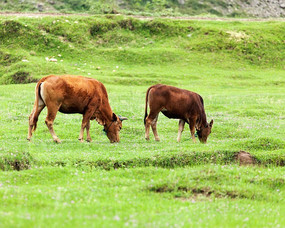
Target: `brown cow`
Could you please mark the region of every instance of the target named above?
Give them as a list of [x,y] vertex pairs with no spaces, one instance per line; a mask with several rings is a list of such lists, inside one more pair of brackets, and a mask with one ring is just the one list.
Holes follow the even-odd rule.
[[91,140],[89,129],[90,129],[90,120],[96,119],[98,123],[104,126],[104,130],[111,143],[114,142],[119,142],[119,132],[122,126],[122,121],[128,118],[120,117],[113,113],[109,103],[106,89],[102,83],[94,79],[80,76],[65,75],[61,76],[50,75],[41,79],[36,85],[35,94],[35,101],[33,110],[29,117],[29,127],[27,140],[30,140],[32,136],[32,132],[36,130],[38,117],[46,105],[47,107],[47,116],[45,122],[55,142],[60,143],[59,139],[56,135],[53,128],[53,123],[57,113],[59,111],[63,113],[78,113],[83,114],[83,118],[79,136],[79,140],[83,142],[84,129],[86,128],[87,134],[87,141],[90,142]]
[[[177,141],[180,142],[182,132],[186,121],[188,123],[193,141],[196,142],[194,133],[196,128],[199,140],[203,143],[206,143],[208,137],[211,132],[211,130],[213,123],[213,119],[208,125],[206,118],[203,101],[202,97],[198,94],[187,90],[176,88],[176,87],[159,84],[149,87],[146,94],[145,116],[144,120],[145,126],[145,136],[146,140],[149,140],[149,130],[151,125],[156,142],[160,140],[157,132],[156,125],[158,117],[159,112],[162,112],[166,117],[170,118],[179,119],[179,127]],[[150,111],[149,116],[147,113],[147,109],[149,103]]]

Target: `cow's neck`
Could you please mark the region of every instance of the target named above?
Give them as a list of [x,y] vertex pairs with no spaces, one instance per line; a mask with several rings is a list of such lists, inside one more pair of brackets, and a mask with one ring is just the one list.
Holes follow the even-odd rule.
[[104,125],[107,125],[111,123],[112,121],[112,113],[111,115],[108,111],[108,113],[104,112],[101,112],[101,114]]
[[105,125],[108,126],[113,122],[113,121],[112,117],[107,116],[109,117],[105,118]]
[[113,112],[108,101],[109,100],[104,100],[106,101],[102,103],[104,104],[101,107],[101,113],[104,115],[105,123],[106,124],[108,125],[109,124],[112,122],[113,122]]
[[113,113],[111,108],[109,104],[107,103],[99,108],[94,114],[97,121],[100,125],[107,126],[111,123],[113,122]]
[[204,109],[202,111],[201,109],[200,115],[196,123],[196,129],[200,129],[205,127],[207,125],[207,121],[206,116]]

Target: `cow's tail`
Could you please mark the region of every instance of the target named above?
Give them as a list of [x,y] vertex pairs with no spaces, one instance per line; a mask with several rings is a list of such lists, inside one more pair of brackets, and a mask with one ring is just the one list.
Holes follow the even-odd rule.
[[39,102],[40,98],[42,100],[40,93],[41,89],[41,85],[43,81],[44,80],[40,80],[37,84],[35,90],[35,100],[33,109],[29,117],[29,126],[31,133],[35,131],[37,127],[37,123],[39,114],[38,109],[39,111]]
[[202,105],[200,112],[201,112],[200,123],[200,125],[203,124],[207,125],[205,124],[207,124],[207,120],[205,111],[203,98],[199,95],[200,100]]
[[203,107],[204,107],[204,103],[203,99],[199,94],[199,97]]
[[146,124],[146,118],[148,115],[147,111],[148,103],[149,91],[153,88],[152,87],[148,88],[148,89],[146,93],[145,109],[145,115],[144,120],[144,124]]

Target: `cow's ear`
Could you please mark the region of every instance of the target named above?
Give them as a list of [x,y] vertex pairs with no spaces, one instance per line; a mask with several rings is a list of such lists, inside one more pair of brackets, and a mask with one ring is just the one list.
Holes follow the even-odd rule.
[[212,128],[214,120],[213,122],[213,119],[211,120],[209,126],[210,124],[210,128]]
[[113,121],[117,121],[117,117],[115,113],[113,113],[113,117],[112,115]]

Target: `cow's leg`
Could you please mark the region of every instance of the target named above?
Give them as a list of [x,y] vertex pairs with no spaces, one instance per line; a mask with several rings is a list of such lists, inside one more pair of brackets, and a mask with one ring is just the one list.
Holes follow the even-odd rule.
[[149,133],[151,122],[152,121],[148,119],[148,116],[145,121],[145,139],[148,140],[149,140]]
[[184,129],[185,121],[181,119],[179,121],[179,126],[177,140],[179,143],[181,139],[181,135]]
[[45,105],[46,104],[42,103],[38,105],[37,110],[34,109],[36,109],[35,107],[29,117],[29,126],[27,140],[31,141],[30,140],[32,136],[32,132],[36,130],[37,123],[38,119],[38,117],[43,109],[44,109]]
[[89,120],[86,126],[87,136],[87,142],[91,142],[92,140],[90,134],[90,120]]
[[149,133],[150,127],[152,120],[153,119],[150,119],[149,115],[148,115],[145,120],[145,139],[148,140],[149,140]]
[[91,140],[89,129],[90,129],[90,119],[91,117],[94,113],[96,108],[94,107],[89,107],[83,115],[82,124],[81,123],[81,128],[78,140],[81,142],[83,142],[84,131],[85,127],[87,131],[87,141],[90,142]]
[[158,118],[158,114],[153,121],[151,123],[152,130],[156,141],[160,141],[160,139],[157,133],[157,129],[156,126]]
[[147,117],[146,116],[145,123],[145,139],[148,140],[149,140],[149,135],[150,125],[152,128],[152,130],[154,134],[155,138],[155,140],[159,141],[159,139],[156,128],[156,125],[158,117],[159,111],[153,112],[152,109]]
[[189,126],[191,134],[192,139],[194,143],[196,143],[195,134],[195,129],[196,119],[189,119],[191,120],[187,122],[189,122]]
[[45,122],[47,126],[54,141],[54,142],[58,143],[62,143],[61,142],[57,136],[56,135],[53,128],[53,124],[54,120],[56,117],[57,112],[59,109],[60,105],[55,104],[51,103],[52,104],[47,104],[47,110],[48,108],[47,116]]

